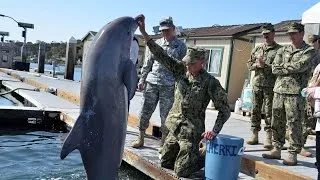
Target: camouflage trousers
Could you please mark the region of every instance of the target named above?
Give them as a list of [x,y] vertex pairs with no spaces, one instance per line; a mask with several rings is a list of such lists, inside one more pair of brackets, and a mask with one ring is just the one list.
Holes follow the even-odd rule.
[[303,117],[304,115],[303,122],[303,135],[302,144],[304,145],[306,143],[308,135],[311,134],[312,130],[314,130],[316,125],[316,118],[313,117],[314,109],[311,104],[311,102],[307,101],[306,100],[306,105],[305,109],[302,113]]
[[167,126],[166,128],[165,121],[167,116],[173,104],[174,98],[174,86],[166,86],[147,83],[144,92],[142,100],[142,108],[140,112],[138,117],[139,121],[139,127],[138,125],[139,130],[145,130],[148,128],[150,119],[157,106],[157,105],[159,101],[159,106],[161,122],[161,131],[163,136],[166,136],[168,133]]
[[302,146],[302,124],[303,120],[301,120],[302,116],[302,110],[304,110],[305,103],[305,99],[298,95],[294,95],[282,94],[274,93],[273,106],[273,117],[271,125],[273,134],[273,146],[278,149],[281,149],[285,143],[285,139],[286,129],[287,129],[289,137],[289,141],[290,147],[289,145],[288,151],[294,153],[300,153]]
[[261,129],[261,111],[263,103],[264,101],[265,119],[265,126],[264,131],[271,131],[272,108],[273,94],[274,96],[273,89],[274,88],[267,87],[254,87],[253,90],[253,106],[251,118],[251,130],[254,131],[260,131]]
[[177,176],[182,177],[188,177],[192,174],[198,171],[204,167],[205,160],[204,156],[200,156],[199,149],[199,143],[201,139],[201,134],[197,133],[190,129],[186,126],[180,126],[180,128],[176,131],[180,131],[175,133],[169,132],[169,133],[164,143],[163,148],[161,152],[162,156],[161,161],[161,167],[167,168],[169,169],[173,169]]

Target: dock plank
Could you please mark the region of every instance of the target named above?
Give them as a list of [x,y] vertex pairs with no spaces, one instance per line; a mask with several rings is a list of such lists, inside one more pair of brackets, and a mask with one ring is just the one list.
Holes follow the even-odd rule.
[[29,120],[33,119],[34,120],[43,120],[45,116],[46,113],[61,113],[58,111],[49,111],[45,110],[35,107],[14,106],[0,106],[0,115],[1,119],[0,124],[3,125],[27,125]]
[[9,74],[13,77],[17,78],[18,79],[23,79],[24,82],[39,88],[43,90],[47,90],[49,88],[53,88],[57,90],[57,95],[69,101],[78,105],[80,104],[80,82],[63,79],[55,78],[51,77],[41,74],[37,73],[33,73],[22,71],[11,70],[11,69],[0,68],[0,72],[2,72],[5,74]]
[[13,77],[3,73],[0,73],[0,81],[21,81]]
[[[269,177],[272,179],[271,177],[277,177],[277,179],[291,180],[310,179],[316,179],[318,173],[316,168],[314,164],[315,162],[315,158],[311,158],[305,157],[298,155],[298,166],[286,166],[282,164],[282,160],[284,158],[288,156],[288,151],[282,151],[281,155],[282,159],[281,160],[267,159],[262,158],[262,153],[264,153],[267,151],[253,151],[251,152],[246,152],[242,164],[242,171],[249,171],[246,173],[252,174],[256,174],[256,178],[262,178]],[[311,151],[315,157],[315,148],[311,148]],[[246,161],[249,159],[254,160],[255,164],[252,164],[252,160],[251,162]],[[256,172],[253,172],[251,166],[255,166],[254,168]],[[247,163],[245,166],[243,164]]]
[[[241,171],[256,178],[275,179],[281,175],[286,179],[290,179],[291,180],[296,178],[305,179],[315,179],[317,171],[311,164],[301,163],[294,167],[290,166],[281,166],[281,161],[271,160],[268,162],[261,158],[261,155],[265,150],[261,144],[254,146],[244,144],[246,148],[245,154],[242,159]],[[142,154],[144,150],[136,150],[130,147],[131,141],[136,138],[137,134],[136,133],[137,129],[130,127],[128,127],[128,131],[124,156],[124,160],[134,165],[131,161],[140,162],[139,160],[146,162],[150,162],[153,166],[157,161],[157,140],[152,139],[146,140],[146,147],[149,151]],[[76,104],[79,100],[71,99],[74,98],[79,98],[80,90],[80,82],[66,81],[52,78],[48,78],[41,76],[37,76],[23,72],[15,71],[4,69],[0,69],[0,71],[5,73],[9,71],[16,76],[24,76],[26,81],[28,78],[44,87],[54,86],[56,88],[60,89],[65,92],[68,92],[74,95],[71,97],[73,98],[67,97],[66,99]],[[245,139],[249,137],[251,133],[250,130],[250,120],[246,117],[244,118],[238,115],[232,115],[223,128],[221,133],[228,134],[244,138]],[[130,112],[135,120],[136,123],[136,117],[140,110],[142,94],[137,92],[131,103]],[[207,110],[206,115],[206,129],[211,129],[213,126],[217,115],[217,111]],[[152,123],[160,125],[160,118],[158,108],[152,117]],[[65,117],[68,117],[74,122],[78,115],[75,111],[74,113],[63,113]],[[314,162],[316,158],[307,158],[300,156],[298,158],[299,162]],[[315,147],[315,140],[308,140],[307,147]],[[148,170],[146,164],[143,164],[138,167],[142,171]],[[259,136],[259,141],[263,143],[264,134],[261,130]],[[286,157],[286,151],[282,151],[282,156]],[[158,171],[154,172],[155,173],[163,172],[158,166]],[[306,173],[299,171],[299,169],[303,169]],[[309,164],[311,168],[306,168]],[[154,176],[156,177],[160,174],[156,174]],[[262,130],[264,125],[262,122]],[[257,175],[255,171],[259,171]]]
[[[21,112],[19,117],[27,116],[32,117],[31,115],[36,113],[37,115],[41,112],[61,112],[65,114],[72,115],[72,114],[77,116],[79,112],[80,108],[79,106],[66,100],[47,92],[41,91],[32,91],[37,88],[31,85],[24,83],[20,81],[4,81],[2,82],[3,86],[4,86],[10,90],[17,89],[15,88],[20,88],[31,89],[29,90],[17,90],[14,92],[18,94],[22,97],[26,99],[31,103],[37,107],[33,108],[34,111],[25,111],[25,113],[29,112],[29,114],[24,114]],[[68,124],[73,125],[75,120],[71,119],[65,119],[65,120]],[[23,107],[27,109],[32,107]],[[76,117],[72,116],[72,118],[76,119]],[[1,123],[5,123],[4,119]],[[16,109],[13,106],[12,109]],[[5,117],[4,115],[0,117]]]
[[[280,160],[274,160],[262,159],[261,154],[266,151],[256,152],[246,152],[242,163],[246,162],[248,159],[252,159],[256,160],[252,163],[261,163],[259,164],[254,164],[255,167],[241,167],[242,174],[240,172],[238,179],[252,180],[253,179],[263,179],[266,177],[279,177],[279,179],[297,180],[304,179],[313,179],[317,173],[316,169],[312,165],[314,158],[308,158],[299,156],[299,162],[298,166],[294,167],[285,166],[281,164],[283,162]],[[155,179],[178,179],[175,175],[172,170],[166,169],[160,167],[160,162],[158,156],[159,144],[160,142],[155,138],[151,136],[146,136],[145,141],[144,147],[137,149],[131,147],[130,143],[138,137],[138,130],[129,126],[128,125],[127,130],[125,148],[124,155],[123,159],[127,162],[135,167],[144,173]],[[285,151],[283,151],[281,156],[285,157],[288,153]],[[255,168],[259,173],[255,174],[252,168]],[[283,168],[289,172],[283,173],[279,173],[285,171],[281,169]],[[255,177],[256,178],[247,175],[242,172],[245,172]],[[274,172],[269,172],[271,166]],[[187,180],[189,178],[179,178]]]
[[19,75],[19,76],[24,78],[25,79],[34,80],[46,86],[47,87],[53,87],[62,89],[68,91],[78,93],[80,93],[80,82],[63,79],[55,78],[47,76],[42,74],[36,73],[32,73],[23,71],[19,71],[1,68],[0,67],[0,71],[1,71],[7,74],[14,74]]
[[4,86],[11,90],[19,88],[31,89],[29,90],[16,90],[15,92],[21,96],[25,98],[37,107],[40,108],[48,109],[49,108],[64,111],[62,110],[74,111],[78,110],[79,106],[69,102],[69,101],[65,100],[54,95],[50,93],[42,91],[33,91],[38,88],[35,87],[22,82],[17,82],[6,81],[2,82],[3,85]]

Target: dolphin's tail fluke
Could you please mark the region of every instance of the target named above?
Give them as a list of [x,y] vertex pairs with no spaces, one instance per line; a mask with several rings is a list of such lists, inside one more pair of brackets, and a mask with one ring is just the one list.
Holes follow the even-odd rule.
[[73,151],[73,150],[77,149],[81,150],[79,148],[81,144],[82,136],[82,131],[81,120],[82,122],[81,114],[76,121],[73,128],[72,129],[65,140],[63,144],[62,150],[61,150],[60,154],[60,158],[63,160],[67,155]]

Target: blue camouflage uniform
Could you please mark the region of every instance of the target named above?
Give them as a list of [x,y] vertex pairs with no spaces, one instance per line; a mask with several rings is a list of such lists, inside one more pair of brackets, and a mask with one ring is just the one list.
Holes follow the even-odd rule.
[[[148,128],[150,119],[159,101],[161,124],[161,130],[164,137],[167,133],[167,129],[165,126],[165,120],[171,107],[172,107],[174,95],[174,89],[175,79],[172,74],[167,68],[160,64],[150,51],[147,47],[145,63],[142,68],[140,83],[144,83],[146,84],[142,101],[142,108],[138,116],[139,120],[139,130],[142,131]],[[186,46],[183,41],[179,40],[176,36],[169,42],[162,38],[157,40],[156,43],[162,47],[166,51],[169,56],[174,58],[180,60],[185,56],[186,52]]]

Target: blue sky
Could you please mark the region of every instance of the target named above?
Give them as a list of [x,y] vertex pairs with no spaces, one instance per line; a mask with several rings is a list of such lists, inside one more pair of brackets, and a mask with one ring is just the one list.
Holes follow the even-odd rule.
[[[80,39],[90,30],[97,31],[104,25],[115,18],[123,16],[135,16],[142,13],[146,16],[147,31],[152,34],[152,27],[158,25],[159,19],[168,16],[172,16],[175,24],[184,28],[210,26],[217,24],[223,25],[234,24],[240,24],[266,22],[276,23],[285,20],[301,19],[303,12],[320,1],[318,0],[271,0],[267,1],[249,0],[192,0],[133,0],[129,1],[121,0],[28,0],[1,0],[0,9],[0,14],[4,14],[12,17],[21,22],[33,23],[35,28],[27,31],[27,41],[35,42],[37,40],[41,40],[46,42],[57,41],[66,41],[73,35],[76,39]],[[22,28],[18,27],[16,23],[10,19],[6,18],[0,17],[0,31],[9,31],[11,36],[4,39],[24,41],[21,35]]]

